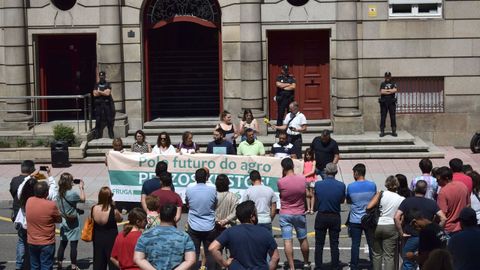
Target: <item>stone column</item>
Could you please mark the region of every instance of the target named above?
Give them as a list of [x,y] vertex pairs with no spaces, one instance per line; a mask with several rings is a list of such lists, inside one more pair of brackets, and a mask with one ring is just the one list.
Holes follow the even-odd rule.
[[[5,41],[4,40],[4,21],[3,23],[4,17],[4,2],[0,0],[0,96],[5,96],[6,94],[5,77],[5,56],[4,47],[3,45]],[[0,100],[0,120],[0,126],[2,121],[6,116],[6,111],[5,113],[6,107],[5,100]]]
[[334,132],[338,134],[360,134],[364,132],[362,115],[359,109],[359,101],[358,62],[357,7],[357,2],[337,2],[336,43],[336,76],[337,78],[336,83],[337,107],[334,113]]
[[251,109],[257,112],[257,115],[262,108],[263,95],[262,86],[262,46],[261,23],[261,0],[242,0],[240,11],[240,42],[241,76],[241,87],[242,109]]
[[[4,76],[5,87],[1,95],[10,96],[27,96],[32,94],[28,92],[28,65],[26,57],[26,46],[27,42],[25,32],[27,29],[25,23],[23,1],[4,1],[3,17],[4,37],[8,37],[3,40],[4,48]],[[9,111],[4,120],[6,122],[26,122],[30,120],[30,113],[24,110],[29,109],[28,100],[22,99],[6,100],[6,107]],[[15,128],[19,128],[17,123]]]
[[[128,126],[126,124],[126,115],[123,113],[124,109],[124,94],[123,47],[121,21],[120,16],[121,12],[118,0],[100,0],[100,7],[99,11],[100,23],[97,44],[98,42],[97,53],[98,59],[97,59],[99,71],[104,69],[108,81],[111,82],[112,88],[112,96],[115,102],[116,112],[114,133],[116,137],[121,136],[121,137],[126,136]],[[106,136],[106,128],[104,131],[104,136]]]

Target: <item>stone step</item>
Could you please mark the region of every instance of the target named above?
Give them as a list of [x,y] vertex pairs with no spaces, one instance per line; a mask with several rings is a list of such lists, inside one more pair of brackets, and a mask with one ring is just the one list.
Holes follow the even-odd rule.
[[[204,117],[196,118],[188,117],[183,118],[161,118],[151,121],[144,123],[144,133],[148,129],[153,129],[176,128],[191,128],[192,130],[196,130],[196,128],[209,127],[213,130],[213,129],[219,122],[218,118]],[[328,119],[324,120],[314,120],[308,121],[308,127],[320,126],[324,126],[331,127],[331,120]],[[263,125],[263,119],[257,119],[259,125]],[[277,120],[270,120],[271,123],[275,123]]]

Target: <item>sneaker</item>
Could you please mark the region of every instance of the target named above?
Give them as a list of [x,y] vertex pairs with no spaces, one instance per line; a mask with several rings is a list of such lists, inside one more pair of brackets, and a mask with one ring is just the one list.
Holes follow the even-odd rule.
[[306,270],[310,270],[311,268],[311,262],[306,262],[308,263],[304,263],[304,265],[303,269]]

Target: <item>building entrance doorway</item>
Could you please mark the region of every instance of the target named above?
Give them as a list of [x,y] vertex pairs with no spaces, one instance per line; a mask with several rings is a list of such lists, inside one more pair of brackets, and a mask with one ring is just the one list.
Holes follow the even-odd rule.
[[[96,34],[74,34],[72,35],[41,35],[37,36],[39,63],[39,95],[47,96],[62,95],[83,95],[92,92],[96,79]],[[40,118],[42,122],[57,120],[70,120],[77,119],[77,112],[68,110],[79,108],[83,110],[83,101],[79,98],[78,105],[74,99],[49,99],[40,101],[40,107],[41,109]],[[84,119],[82,110],[78,115],[80,119]]]
[[146,7],[144,32],[146,89],[145,98],[147,120],[171,117],[194,117],[217,116],[221,107],[221,54],[220,9],[216,0],[195,1],[191,0],[182,1],[166,0],[152,0]]
[[330,82],[329,59],[329,46],[330,30],[299,30],[297,31],[270,31],[267,33],[268,43],[269,78],[270,112],[271,117],[277,117],[277,106],[272,97],[276,95],[276,78],[280,73],[280,69],[281,65],[288,64],[290,68],[290,72],[296,79],[295,100],[300,104],[300,111],[304,113],[308,119],[330,119]]

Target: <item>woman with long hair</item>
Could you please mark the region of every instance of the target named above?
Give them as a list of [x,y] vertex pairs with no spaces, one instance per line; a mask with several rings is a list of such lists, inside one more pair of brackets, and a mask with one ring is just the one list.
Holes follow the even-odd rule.
[[238,204],[238,197],[233,193],[229,191],[230,180],[227,175],[223,174],[219,174],[216,179],[215,184],[217,192],[217,201],[215,213],[216,217],[216,227],[218,235],[225,229],[235,224],[236,216],[236,207]]
[[176,154],[176,152],[175,148],[171,143],[170,137],[168,133],[166,132],[162,132],[158,135],[157,142],[157,143],[152,150],[152,153],[164,155],[172,155]]
[[[79,180],[78,183],[75,183],[73,177],[70,173],[62,173],[58,182],[59,190],[57,200],[57,206],[62,216],[62,222],[60,226],[60,237],[61,239],[59,248],[57,254],[57,269],[62,269],[62,265],[64,258],[64,251],[70,241],[70,249],[71,269],[73,270],[78,269],[77,264],[77,250],[78,242],[80,238],[81,230],[79,215],[80,215],[77,205],[78,202],[85,202],[86,198],[84,188],[84,184],[83,180]],[[78,191],[73,190],[74,185],[78,186]]]
[[477,220],[477,224],[480,228],[480,175],[477,171],[473,171],[468,174],[472,179],[473,187],[472,192],[470,197],[471,201],[471,208],[476,212]]
[[98,203],[92,207],[92,217],[94,221],[93,244],[93,270],[104,270],[108,268],[111,269],[116,269],[115,265],[110,260],[111,253],[118,231],[116,222],[122,222],[122,217],[119,211],[115,208],[115,204],[113,200],[113,194],[109,187],[104,186],[100,190],[98,196]]
[[372,249],[373,255],[373,270],[395,270],[395,252],[397,245],[398,233],[395,226],[394,220],[394,216],[400,204],[405,198],[397,194],[397,192],[399,185],[398,179],[394,176],[390,174],[385,181],[385,186],[387,190],[383,191],[380,191],[375,195],[367,206],[367,210],[371,209],[377,205],[381,208],[381,213],[374,234],[374,244]]
[[235,146],[236,146],[236,142],[235,141],[238,136],[238,133],[237,128],[233,122],[232,121],[232,117],[231,113],[225,110],[221,112],[219,117],[220,121],[216,126],[215,129],[221,128],[225,133],[225,140],[231,143]]
[[194,142],[193,141],[193,133],[189,131],[185,131],[182,135],[182,142],[177,145],[177,150],[182,154],[189,154],[198,153],[199,151],[199,146]]
[[144,132],[141,130],[137,130],[135,133],[135,142],[132,144],[131,149],[132,152],[135,152],[143,154],[146,153],[150,153],[152,150],[151,146],[144,140],[146,140],[146,136]]
[[246,138],[245,131],[249,128],[253,129],[255,134],[255,138],[259,133],[259,126],[257,121],[254,117],[252,112],[251,109],[245,109],[244,112],[242,119],[240,122],[240,127],[239,132],[242,136],[241,140],[243,141],[247,139]]
[[408,183],[407,178],[405,175],[401,174],[396,174],[395,176],[397,179],[399,183],[398,194],[403,197],[406,198],[414,196],[414,192],[408,187]]
[[115,241],[112,251],[110,261],[115,265],[121,270],[126,269],[135,270],[140,268],[135,264],[133,260],[135,249],[136,244],[144,229],[146,224],[146,214],[144,210],[140,208],[136,207],[131,210],[128,215],[128,224],[124,225],[123,231],[118,234]]

